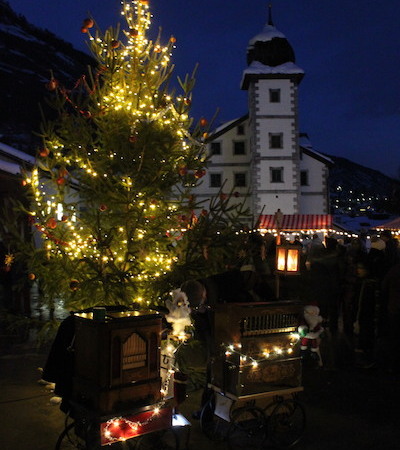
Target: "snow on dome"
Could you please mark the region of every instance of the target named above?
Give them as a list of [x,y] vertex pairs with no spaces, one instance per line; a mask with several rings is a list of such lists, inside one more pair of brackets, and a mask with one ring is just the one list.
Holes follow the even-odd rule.
[[272,25],[266,24],[262,32],[253,37],[249,42],[249,47],[253,46],[256,42],[266,42],[271,40],[274,38],[279,38],[286,39],[285,35],[279,31]]
[[258,61],[254,61],[243,71],[243,76],[249,75],[268,74],[304,74],[304,70],[299,67],[295,64],[291,62],[287,62],[283,64],[276,66],[267,66]]
[[258,61],[267,66],[278,66],[287,62],[291,62],[295,63],[295,55],[293,49],[284,34],[277,30],[271,21],[265,26],[261,33],[258,34],[251,39],[247,48],[247,64],[249,65],[254,61]]

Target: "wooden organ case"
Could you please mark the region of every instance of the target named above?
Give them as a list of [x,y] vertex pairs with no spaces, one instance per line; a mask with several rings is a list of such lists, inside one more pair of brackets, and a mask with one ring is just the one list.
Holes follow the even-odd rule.
[[74,315],[75,323],[75,362],[72,400],[78,404],[98,414],[111,414],[159,402],[161,397],[160,357],[161,315],[152,311],[125,311],[121,312],[108,312],[104,320],[95,320],[92,313],[80,313]]
[[232,303],[216,305],[214,315],[213,336],[215,352],[211,362],[211,384],[222,390],[238,397],[282,389],[297,387],[301,385],[301,363],[297,332],[302,306],[299,302],[285,301],[266,303]]

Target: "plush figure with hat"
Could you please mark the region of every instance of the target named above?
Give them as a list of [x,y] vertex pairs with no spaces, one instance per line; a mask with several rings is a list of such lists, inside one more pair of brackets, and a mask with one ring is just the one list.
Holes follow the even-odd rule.
[[185,328],[192,325],[191,315],[191,310],[187,296],[181,289],[177,289],[172,292],[172,299],[167,299],[165,303],[169,311],[169,313],[165,315],[165,319],[172,324],[173,330],[173,334],[177,336],[185,334]]
[[303,312],[304,324],[300,325],[298,329],[301,339],[301,351],[303,359],[310,351],[311,359],[318,362],[319,367],[323,365],[319,348],[320,337],[324,329],[322,326],[323,319],[320,313],[319,307],[315,305],[305,305]]

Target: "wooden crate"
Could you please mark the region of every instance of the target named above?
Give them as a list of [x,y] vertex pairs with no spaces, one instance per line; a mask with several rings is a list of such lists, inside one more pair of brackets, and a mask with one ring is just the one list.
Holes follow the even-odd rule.
[[76,314],[74,318],[75,322],[75,361],[72,400],[100,414],[111,414],[158,402],[161,399],[160,356],[161,316],[157,313],[146,311],[125,311],[108,313],[105,320],[93,320],[93,313]]

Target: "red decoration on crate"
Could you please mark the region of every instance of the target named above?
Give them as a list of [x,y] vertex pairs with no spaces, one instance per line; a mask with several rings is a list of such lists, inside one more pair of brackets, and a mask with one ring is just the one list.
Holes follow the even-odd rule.
[[167,407],[158,410],[157,408],[134,415],[131,415],[123,417],[117,417],[100,424],[101,446],[120,441],[125,441],[131,438],[139,436],[147,433],[169,428],[172,426],[172,408]]
[[177,405],[178,405],[184,402],[186,398],[186,388],[188,377],[187,375],[177,370],[174,374],[174,398]]

